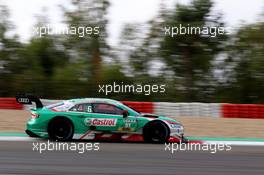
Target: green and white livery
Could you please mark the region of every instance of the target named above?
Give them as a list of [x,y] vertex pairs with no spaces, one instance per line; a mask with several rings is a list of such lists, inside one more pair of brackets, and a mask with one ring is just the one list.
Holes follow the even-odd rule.
[[17,102],[24,104],[32,104],[32,102],[36,103],[36,108],[31,109],[31,118],[27,121],[26,132],[30,137],[40,137],[60,141],[65,141],[75,139],[79,139],[102,140],[106,139],[111,140],[138,141],[142,141],[154,143],[162,143],[175,140],[184,141],[184,128],[179,122],[174,119],[163,116],[160,116],[152,114],[145,114],[138,112],[118,101],[110,99],[98,98],[84,98],[67,100],[44,107],[39,98],[31,95],[17,95]]

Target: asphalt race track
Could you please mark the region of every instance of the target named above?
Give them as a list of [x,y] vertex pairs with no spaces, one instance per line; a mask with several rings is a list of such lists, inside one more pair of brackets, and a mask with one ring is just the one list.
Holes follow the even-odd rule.
[[91,151],[81,154],[71,151],[44,152],[41,154],[36,151],[32,151],[32,142],[18,141],[0,141],[0,174],[56,174],[71,175],[78,174],[92,174],[90,175],[106,174],[110,175],[114,174],[125,175],[144,174],[148,175],[181,174],[194,175],[192,174],[203,175],[241,175],[245,174],[264,175],[264,148],[256,146],[254,147],[232,147],[232,150],[228,152],[219,152],[215,154],[207,152],[192,151],[186,152],[176,152],[173,154],[164,150],[165,145],[156,145],[137,143],[100,143],[100,151]]

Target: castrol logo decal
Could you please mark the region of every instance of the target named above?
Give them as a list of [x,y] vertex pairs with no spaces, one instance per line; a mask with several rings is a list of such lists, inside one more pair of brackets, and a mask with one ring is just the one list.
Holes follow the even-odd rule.
[[99,118],[86,118],[88,119],[84,119],[86,120],[84,121],[87,126],[116,126],[117,119],[100,118]]

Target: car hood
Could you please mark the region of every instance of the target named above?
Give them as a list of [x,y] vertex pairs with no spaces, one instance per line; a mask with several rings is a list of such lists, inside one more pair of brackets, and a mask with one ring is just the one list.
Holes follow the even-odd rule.
[[155,114],[147,113],[141,113],[142,118],[143,117],[155,119],[158,119],[166,121],[176,123],[178,123],[181,124],[175,119],[164,116]]

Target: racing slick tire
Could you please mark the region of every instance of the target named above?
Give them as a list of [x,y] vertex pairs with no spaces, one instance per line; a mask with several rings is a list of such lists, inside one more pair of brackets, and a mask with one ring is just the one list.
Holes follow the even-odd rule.
[[143,129],[143,137],[145,142],[150,143],[163,143],[167,142],[170,136],[170,130],[166,124],[164,122],[160,121],[152,121],[145,125],[145,127]]
[[68,119],[64,117],[57,117],[50,121],[48,128],[48,131],[49,139],[56,141],[68,141],[72,139],[74,131],[74,128],[72,122]]

